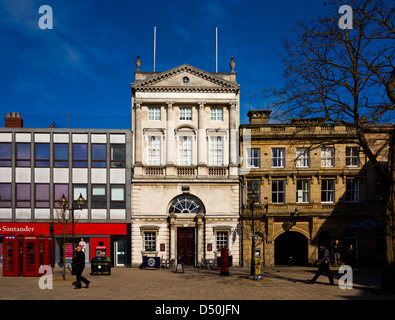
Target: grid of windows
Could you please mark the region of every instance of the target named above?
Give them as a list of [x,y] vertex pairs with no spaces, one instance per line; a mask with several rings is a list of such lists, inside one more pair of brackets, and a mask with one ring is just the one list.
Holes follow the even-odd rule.
[[260,168],[260,149],[258,148],[247,148],[247,168]]
[[223,248],[223,247],[228,248],[228,232],[226,231],[217,231],[216,236],[216,242],[217,250]]
[[223,109],[221,108],[211,108],[210,111],[210,117],[211,121],[223,121]]
[[151,136],[147,139],[149,139],[148,144],[148,165],[161,165],[161,137],[159,136]]
[[285,181],[283,180],[273,180],[272,183],[272,203],[284,203],[285,201]]
[[359,180],[355,179],[347,179],[346,186],[346,200],[350,202],[359,202]]
[[285,148],[272,148],[271,153],[271,163],[273,168],[284,168],[285,166]]
[[308,168],[310,165],[310,153],[308,149],[306,148],[296,148],[296,167],[301,168]]
[[192,164],[192,137],[190,136],[183,136],[179,137],[179,165],[184,166],[191,166]]
[[321,167],[334,167],[334,161],[335,149],[332,147],[324,147],[322,148],[321,149]]
[[247,201],[253,193],[255,196],[258,204],[259,202],[260,204],[260,180],[247,180]]
[[359,165],[359,147],[346,147],[346,166],[353,167],[358,167]]
[[210,137],[210,165],[215,166],[222,166],[223,164],[223,137],[221,136],[217,136],[213,137]]
[[325,179],[321,180],[321,202],[326,203],[334,203],[335,193],[335,180],[328,179]]
[[192,120],[192,108],[180,108],[180,119],[181,121],[185,121]]
[[149,107],[148,110],[148,120],[153,121],[160,121],[161,119],[161,108],[159,107]]
[[298,180],[297,182],[296,201],[299,203],[309,203],[310,201],[310,181],[308,180]]
[[156,249],[156,232],[155,232],[149,231],[151,232],[144,232],[144,250],[147,251],[155,251]]

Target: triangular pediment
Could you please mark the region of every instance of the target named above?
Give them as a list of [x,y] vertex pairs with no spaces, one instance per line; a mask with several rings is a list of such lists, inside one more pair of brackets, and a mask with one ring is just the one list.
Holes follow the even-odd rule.
[[135,90],[143,90],[145,89],[150,90],[191,91],[197,90],[218,91],[230,91],[239,90],[240,86],[234,82],[226,80],[212,73],[206,72],[186,64],[167,71],[150,75],[143,80],[135,82],[132,86]]

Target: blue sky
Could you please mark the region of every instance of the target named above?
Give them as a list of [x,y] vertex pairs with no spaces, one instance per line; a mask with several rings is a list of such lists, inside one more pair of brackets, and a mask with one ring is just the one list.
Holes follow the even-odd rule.
[[[254,0],[190,0],[130,1],[112,0],[0,0],[0,73],[1,77],[0,96],[0,115],[3,120],[7,112],[21,112],[25,127],[45,128],[54,123],[55,127],[88,128],[130,128],[131,100],[130,83],[134,82],[135,61],[138,54],[142,59],[141,71],[153,71],[153,29],[157,27],[156,71],[164,71],[186,63],[209,72],[215,72],[215,29],[218,28],[218,72],[229,72],[230,57],[234,56],[238,82],[241,86],[241,106],[240,115],[241,123],[248,123],[247,113],[249,106],[248,94],[257,95],[251,99],[251,108],[265,108],[262,90],[281,85],[282,66],[280,56],[283,51],[281,40],[285,37],[296,19],[309,19],[328,13],[329,8],[323,5],[324,0],[288,0],[276,1]],[[41,5],[50,5],[53,10],[53,30],[41,30],[37,24],[41,16],[38,12]]]

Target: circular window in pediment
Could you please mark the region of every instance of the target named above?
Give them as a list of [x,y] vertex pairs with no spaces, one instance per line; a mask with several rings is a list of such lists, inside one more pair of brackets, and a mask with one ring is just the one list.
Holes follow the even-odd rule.
[[183,83],[189,83],[189,78],[185,76],[184,78],[183,76]]
[[204,208],[200,201],[193,197],[189,196],[182,196],[175,198],[172,202],[169,209],[169,213],[195,213],[195,214],[204,212]]

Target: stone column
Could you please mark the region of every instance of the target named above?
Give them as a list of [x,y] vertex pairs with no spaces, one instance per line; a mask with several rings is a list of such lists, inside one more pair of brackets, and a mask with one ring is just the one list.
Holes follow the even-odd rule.
[[198,155],[197,159],[198,163],[198,175],[202,174],[203,175],[207,173],[207,166],[206,143],[206,138],[205,115],[205,102],[198,102],[199,106],[198,107],[198,130],[197,149]]
[[176,215],[173,213],[169,215],[170,223],[169,222],[170,234],[170,259],[175,259],[175,263],[177,263],[176,256],[175,247],[176,249],[176,240],[175,235],[176,237],[175,227]]
[[142,151],[143,153],[142,146],[142,130],[141,115],[142,111],[141,104],[140,102],[136,102],[135,105],[135,165],[140,166],[142,166]]
[[196,215],[197,239],[197,242],[196,240],[197,245],[197,249],[196,262],[198,266],[201,264],[204,256],[202,249],[203,251],[203,238],[204,237],[203,232],[203,221],[204,215],[201,213],[200,213]]
[[230,119],[229,126],[230,138],[229,157],[230,165],[237,165],[237,144],[236,146],[237,141],[236,136],[237,132],[236,115],[236,102],[232,101],[229,108],[230,110]]
[[174,117],[173,102],[167,102],[167,111],[166,132],[166,165],[169,165],[174,166]]

